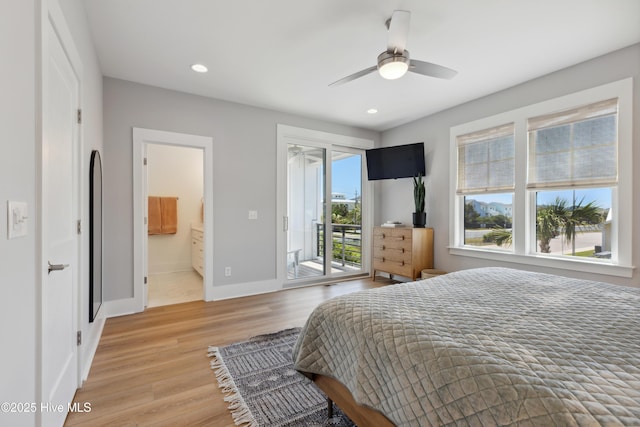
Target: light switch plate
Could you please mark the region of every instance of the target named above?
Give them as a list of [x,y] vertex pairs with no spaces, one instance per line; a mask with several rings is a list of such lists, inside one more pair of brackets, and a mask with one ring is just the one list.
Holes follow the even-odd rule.
[[22,202],[8,201],[7,204],[7,225],[8,231],[7,233],[8,239],[12,239],[23,236],[26,236],[28,231],[27,222],[28,217],[27,212],[27,203]]

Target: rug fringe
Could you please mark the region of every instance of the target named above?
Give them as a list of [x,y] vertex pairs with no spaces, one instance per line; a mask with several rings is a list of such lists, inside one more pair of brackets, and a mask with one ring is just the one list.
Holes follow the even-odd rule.
[[244,401],[237,388],[230,373],[224,363],[218,347],[209,346],[208,351],[208,356],[213,358],[210,363],[222,392],[225,396],[224,401],[229,403],[228,408],[231,412],[234,422],[237,426],[244,425],[247,427],[259,427],[258,423],[253,416],[250,410]]

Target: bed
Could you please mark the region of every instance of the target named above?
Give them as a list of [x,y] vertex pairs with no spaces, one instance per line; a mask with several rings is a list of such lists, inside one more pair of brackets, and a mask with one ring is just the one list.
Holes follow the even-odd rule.
[[363,291],[334,298],[319,305],[308,319],[294,348],[293,355],[295,369],[310,377],[359,425],[437,426],[458,425],[555,425],[559,426],[640,425],[640,289],[504,268],[481,268],[461,271],[425,280]]

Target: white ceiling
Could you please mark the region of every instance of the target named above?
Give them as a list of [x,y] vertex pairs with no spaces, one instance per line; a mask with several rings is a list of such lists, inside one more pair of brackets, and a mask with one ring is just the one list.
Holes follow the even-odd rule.
[[[84,0],[85,6],[103,74],[110,77],[382,131],[453,106],[624,47],[640,42],[640,0],[270,0]],[[442,80],[409,73],[399,80],[389,81],[374,73],[341,86],[329,87],[329,83],[375,64],[377,55],[386,49],[386,21],[395,9],[411,10],[411,24],[407,46],[412,58],[444,65],[460,72],[453,80]],[[190,65],[197,62],[205,64],[210,70],[206,75],[190,71]],[[376,115],[366,114],[369,108],[379,109]]]

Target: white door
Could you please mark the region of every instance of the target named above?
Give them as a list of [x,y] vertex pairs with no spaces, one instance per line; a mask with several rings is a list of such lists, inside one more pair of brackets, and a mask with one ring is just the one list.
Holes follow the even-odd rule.
[[47,20],[43,67],[43,128],[42,161],[42,260],[44,264],[42,276],[42,397],[42,404],[51,405],[42,411],[42,426],[62,426],[66,416],[68,405],[72,400],[78,385],[78,349],[76,341],[78,303],[77,299],[78,255],[79,236],[77,230],[77,221],[79,217],[78,186],[78,134],[77,113],[79,102],[79,81],[52,24]]

